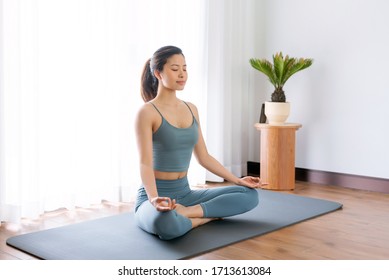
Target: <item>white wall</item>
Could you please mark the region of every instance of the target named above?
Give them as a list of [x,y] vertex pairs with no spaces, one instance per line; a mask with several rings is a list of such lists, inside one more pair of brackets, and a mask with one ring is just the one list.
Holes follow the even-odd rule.
[[[327,1],[297,0],[293,1],[281,0],[267,0],[266,5],[266,35],[264,39],[266,44],[266,57],[270,59],[272,54],[278,51],[297,57],[310,57],[315,59],[313,66],[293,76],[284,87],[288,101],[292,102],[292,111],[288,121],[301,123],[303,127],[297,132],[296,155],[296,167],[384,178],[389,178],[389,107],[389,86],[387,82],[389,73],[389,16],[389,2],[384,0],[357,1],[353,0]],[[272,89],[268,82],[268,91],[262,95],[263,101],[269,99]],[[262,32],[256,35],[263,36]]]

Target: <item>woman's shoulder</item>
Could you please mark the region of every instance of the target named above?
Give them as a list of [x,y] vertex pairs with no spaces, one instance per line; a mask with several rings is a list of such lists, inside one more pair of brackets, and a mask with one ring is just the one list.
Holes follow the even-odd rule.
[[143,119],[152,119],[156,113],[158,114],[153,106],[150,102],[148,102],[140,106],[137,113],[138,119],[140,118]]
[[149,113],[151,111],[155,111],[155,109],[153,105],[153,104],[150,103],[152,102],[147,102],[140,106],[139,110],[138,108],[138,113]]
[[182,101],[186,104],[188,105],[186,106],[190,106],[189,107],[193,112],[194,113],[196,112],[197,114],[197,109],[196,105],[191,102],[186,101]]
[[194,104],[190,102],[184,101],[186,104],[190,109],[192,113],[196,119],[199,124],[199,115],[198,110],[195,104]]

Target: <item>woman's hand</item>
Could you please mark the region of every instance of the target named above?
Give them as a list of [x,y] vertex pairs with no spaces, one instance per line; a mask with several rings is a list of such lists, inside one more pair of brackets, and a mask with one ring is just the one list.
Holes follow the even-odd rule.
[[238,182],[239,185],[245,186],[251,188],[259,188],[262,186],[267,185],[266,183],[262,183],[261,179],[259,177],[245,176],[247,177],[240,178]]
[[170,211],[176,208],[176,203],[175,199],[172,200],[171,198],[167,197],[155,197],[150,200],[151,204],[159,211],[163,212],[168,211]]

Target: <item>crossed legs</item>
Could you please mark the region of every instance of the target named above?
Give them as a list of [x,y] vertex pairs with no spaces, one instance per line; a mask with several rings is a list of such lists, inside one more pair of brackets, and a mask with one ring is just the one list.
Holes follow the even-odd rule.
[[175,238],[183,235],[192,229],[216,219],[241,214],[250,210],[258,205],[258,194],[256,190],[241,186],[229,186],[216,188],[196,190],[190,190],[183,195],[175,198],[178,204],[175,210],[164,212],[157,211],[148,201],[143,202],[137,210],[136,215],[136,220],[139,227],[148,232],[157,235],[162,239],[167,240]]

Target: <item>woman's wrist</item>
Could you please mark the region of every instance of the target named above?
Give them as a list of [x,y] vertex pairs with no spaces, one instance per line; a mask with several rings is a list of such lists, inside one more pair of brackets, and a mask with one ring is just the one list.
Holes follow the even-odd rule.
[[232,179],[232,183],[234,183],[236,185],[241,185],[241,178],[235,177],[233,181]]
[[158,196],[149,196],[148,199],[151,204],[154,205],[155,201],[157,200]]

